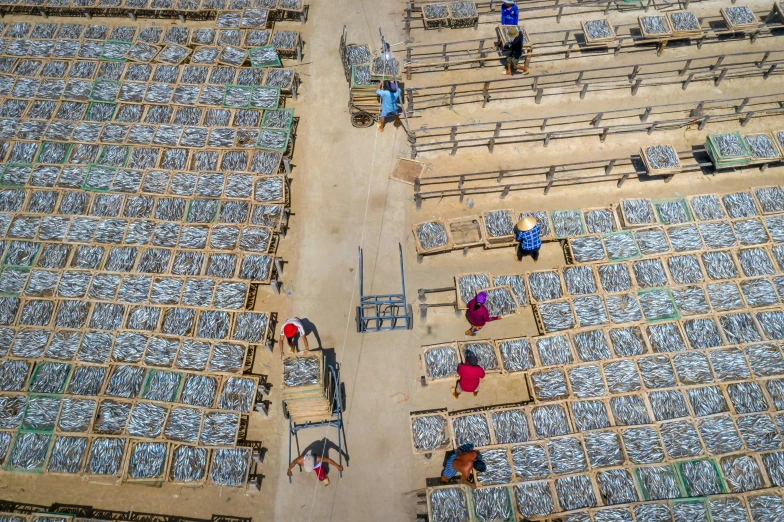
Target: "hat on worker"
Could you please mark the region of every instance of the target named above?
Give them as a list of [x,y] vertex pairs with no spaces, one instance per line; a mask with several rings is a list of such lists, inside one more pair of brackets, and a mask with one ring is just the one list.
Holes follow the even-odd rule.
[[289,324],[284,325],[283,332],[285,336],[289,338],[294,337],[294,336],[297,332],[297,327],[294,325],[289,323]]
[[310,450],[303,456],[303,465],[305,472],[313,472],[315,465],[315,457]]
[[476,294],[476,301],[481,304],[485,303],[487,297],[487,293],[483,291]]
[[508,28],[507,33],[509,37],[513,39],[517,37],[519,33],[519,32],[517,28],[518,27],[512,26]]
[[527,216],[518,221],[516,226],[519,231],[528,231],[533,229],[537,224],[537,220],[532,216]]

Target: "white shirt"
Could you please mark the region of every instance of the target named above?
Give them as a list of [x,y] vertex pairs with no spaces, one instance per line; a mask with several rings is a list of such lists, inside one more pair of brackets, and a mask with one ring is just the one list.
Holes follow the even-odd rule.
[[294,325],[297,329],[300,336],[305,336],[305,333],[303,325],[300,319],[296,318],[292,318],[284,322],[281,326],[280,331],[280,335],[284,337],[284,329],[286,325],[290,324]]

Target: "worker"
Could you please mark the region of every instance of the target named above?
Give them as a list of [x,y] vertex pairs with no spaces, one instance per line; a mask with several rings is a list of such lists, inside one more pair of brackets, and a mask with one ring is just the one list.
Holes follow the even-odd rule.
[[285,338],[292,353],[296,353],[296,347],[295,343],[298,337],[303,340],[304,348],[304,354],[307,354],[309,350],[308,340],[306,334],[302,321],[298,318],[295,317],[287,320],[280,328],[279,347],[282,359],[283,355],[283,339]]
[[529,74],[529,70],[524,61],[523,65],[519,65],[519,61],[523,55],[523,33],[516,28],[518,27],[510,27],[508,30],[508,34],[511,40],[512,41],[508,44],[509,54],[506,59],[506,68],[503,73],[505,75],[511,75],[520,70],[523,74]]
[[501,10],[501,25],[518,26],[518,8],[516,5],[515,0],[504,0]]
[[290,478],[292,475],[292,469],[297,465],[302,465],[306,473],[315,472],[319,481],[324,483],[324,487],[329,487],[329,481],[327,472],[323,466],[324,462],[338,469],[338,471],[343,471],[343,467],[328,457],[324,457],[313,454],[309,449],[306,453],[298,457],[292,461],[288,469],[287,474]]
[[399,116],[399,112],[397,103],[400,97],[400,93],[395,81],[384,80],[379,83],[376,93],[381,98],[381,109],[379,117],[379,124],[378,128],[380,132],[383,132],[386,122],[386,118],[394,116],[394,126],[399,128],[401,124]]
[[460,482],[469,486],[473,489],[476,489],[476,484],[468,481],[473,468],[478,472],[484,472],[486,469],[486,465],[478,451],[473,450],[474,444],[468,443],[459,447],[451,457],[447,460],[441,476],[441,482],[446,483],[460,472],[461,475]]
[[490,317],[489,312],[484,304],[487,298],[487,292],[478,292],[475,297],[468,302],[467,306],[466,317],[471,326],[464,334],[468,336],[476,336],[476,333],[488,322],[501,319],[501,316]]
[[515,238],[518,243],[516,258],[520,263],[525,255],[531,255],[532,259],[536,262],[539,256],[539,250],[542,244],[540,236],[540,226],[537,220],[532,216],[527,216],[519,220],[515,228]]
[[474,396],[477,396],[480,382],[485,376],[485,372],[483,368],[479,366],[477,356],[470,350],[466,350],[465,355],[466,363],[462,363],[458,365],[457,371],[459,378],[453,391],[453,396],[458,399],[461,392],[473,392]]

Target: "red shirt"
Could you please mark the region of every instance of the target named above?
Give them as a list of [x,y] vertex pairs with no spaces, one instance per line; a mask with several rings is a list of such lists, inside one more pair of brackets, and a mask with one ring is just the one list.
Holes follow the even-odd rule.
[[465,392],[473,392],[479,387],[480,381],[485,375],[484,369],[479,366],[473,366],[463,363],[458,366],[457,372],[460,377],[459,384],[460,382],[460,388]]
[[488,322],[493,321],[498,319],[498,317],[490,317],[487,308],[482,304],[478,309],[474,309],[476,302],[476,298],[473,298],[467,305],[466,317],[469,323],[475,326],[482,327]]

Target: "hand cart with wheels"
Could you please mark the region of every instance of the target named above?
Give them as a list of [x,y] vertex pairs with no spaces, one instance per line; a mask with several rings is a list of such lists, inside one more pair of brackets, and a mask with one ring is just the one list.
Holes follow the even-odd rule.
[[[342,414],[345,409],[345,388],[339,379],[339,366],[337,371],[333,365],[326,365],[324,372],[325,376],[324,380],[325,396],[331,399],[330,407],[331,415],[320,420],[315,418],[296,423],[289,413],[286,400],[282,402],[283,415],[289,422],[289,437],[288,452],[289,462],[292,462],[292,438],[296,443],[297,457],[301,451],[298,436],[299,431],[314,428],[327,427],[333,427],[337,429],[338,435],[337,439],[339,459],[339,464],[342,466],[344,448],[343,447],[345,435],[342,419]],[[289,477],[289,482],[292,483],[292,477]],[[342,478],[342,470],[338,474]]]

